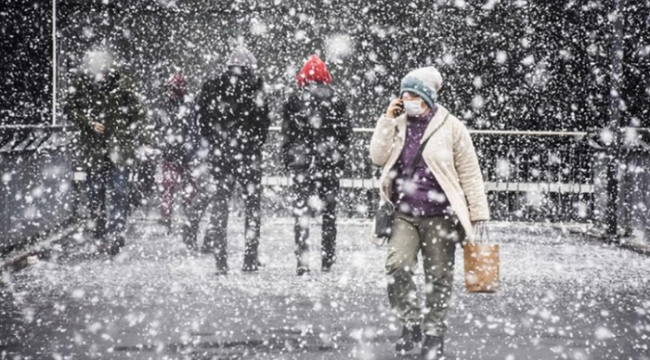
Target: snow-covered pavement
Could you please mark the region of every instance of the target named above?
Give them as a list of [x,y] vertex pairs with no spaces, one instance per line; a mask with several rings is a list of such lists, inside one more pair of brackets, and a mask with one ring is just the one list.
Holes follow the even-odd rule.
[[[57,359],[371,359],[420,358],[414,354],[397,357],[391,348],[400,330],[387,307],[383,269],[384,248],[377,247],[369,240],[370,222],[344,219],[339,226],[339,260],[331,273],[321,273],[317,266],[320,232],[315,224],[312,233],[312,274],[307,277],[295,277],[292,227],[289,219],[269,219],[263,224],[261,249],[264,266],[258,274],[245,274],[240,271],[243,254],[243,224],[236,218],[230,225],[231,275],[215,277],[213,260],[209,256],[189,254],[177,236],[169,236],[153,221],[134,222],[125,251],[114,260],[104,257],[86,257],[67,251],[4,278],[7,285],[0,289],[0,358]],[[455,292],[449,318],[450,328],[446,342],[447,359],[650,359],[650,257],[586,240],[549,226],[496,223],[491,225],[491,238],[501,245],[502,290],[494,295],[466,293],[462,283],[462,251],[457,252]]]

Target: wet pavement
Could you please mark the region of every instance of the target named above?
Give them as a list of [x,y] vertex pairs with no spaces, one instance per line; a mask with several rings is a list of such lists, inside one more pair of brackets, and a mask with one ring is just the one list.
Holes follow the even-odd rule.
[[[178,236],[169,235],[154,221],[136,221],[130,227],[127,248],[115,259],[85,254],[90,250],[81,235],[69,242],[75,245],[14,274],[3,274],[4,286],[0,288],[0,359],[419,359],[416,353],[399,355],[391,350],[400,330],[387,306],[383,260],[385,249],[370,243],[370,222],[345,219],[339,227],[339,260],[331,273],[320,273],[318,251],[312,251],[312,273],[305,277],[296,277],[290,220],[272,219],[263,223],[262,256],[264,267],[258,274],[242,274],[243,226],[237,218],[230,226],[230,275],[215,277],[213,260],[209,256],[192,254],[183,247]],[[458,251],[455,284],[446,345],[446,359],[650,359],[650,257],[587,240],[549,226],[496,223],[491,225],[491,238],[500,244],[502,289],[496,294],[467,294],[462,283],[462,251]],[[314,224],[311,249],[318,249],[320,233]],[[421,268],[417,280],[422,283]]]

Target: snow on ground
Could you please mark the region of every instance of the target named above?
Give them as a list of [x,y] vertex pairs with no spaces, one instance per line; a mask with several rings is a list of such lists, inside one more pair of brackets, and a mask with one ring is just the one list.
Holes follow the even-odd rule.
[[[126,250],[113,261],[105,257],[63,256],[39,263],[15,275],[7,291],[12,294],[14,335],[6,347],[19,355],[42,351],[81,357],[95,356],[109,358],[217,358],[340,359],[346,358],[379,359],[395,358],[391,348],[399,329],[387,306],[383,268],[384,249],[371,244],[369,222],[346,220],[339,225],[339,260],[331,274],[320,273],[318,253],[320,233],[315,225],[312,231],[312,275],[303,278],[295,276],[292,227],[289,219],[275,219],[264,222],[261,250],[264,266],[258,274],[245,274],[240,271],[243,254],[243,223],[236,219],[229,228],[231,275],[215,277],[213,260],[207,255],[189,254],[177,236],[168,236],[153,222],[137,222],[132,226]],[[491,239],[500,243],[502,288],[498,295],[467,294],[462,283],[462,251],[457,252],[455,292],[449,317],[448,352],[450,358],[479,359],[572,358],[577,359],[622,358],[647,359],[650,330],[650,258],[576,237],[550,227],[503,223],[492,225]],[[28,348],[22,340],[26,335],[32,340]],[[423,282],[420,268],[417,281]],[[9,330],[0,325],[0,334]]]

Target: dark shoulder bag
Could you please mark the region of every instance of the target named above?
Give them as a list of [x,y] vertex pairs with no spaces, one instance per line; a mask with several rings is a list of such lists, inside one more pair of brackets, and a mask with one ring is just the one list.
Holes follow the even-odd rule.
[[[380,206],[375,215],[375,236],[378,238],[384,239],[385,241],[389,239],[392,230],[393,218],[395,211],[394,205],[389,202],[385,202]],[[420,146],[417,153],[414,157],[407,171],[407,176],[412,176],[415,168],[421,160],[424,149],[433,135],[444,125],[449,115],[447,114],[442,122]]]

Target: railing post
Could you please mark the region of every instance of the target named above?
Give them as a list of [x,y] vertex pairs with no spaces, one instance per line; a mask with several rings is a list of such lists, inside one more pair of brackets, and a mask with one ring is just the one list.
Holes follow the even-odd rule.
[[613,242],[618,242],[618,227],[619,183],[618,179],[619,175],[621,159],[621,111],[620,106],[621,100],[620,95],[622,79],[623,41],[622,4],[624,0],[613,0],[613,32],[611,54],[611,78],[610,101],[610,123],[609,127],[612,133],[611,143],[609,145],[609,150],[607,174],[607,234]]
[[56,4],[57,0],[51,0],[52,14],[52,29],[51,27],[52,35],[52,70],[51,68],[52,76],[52,105],[51,109],[52,113],[51,121],[51,125],[57,125],[57,93],[58,89],[57,85],[57,68],[58,64],[57,43],[57,8]]

